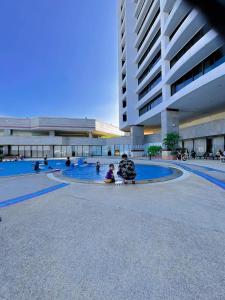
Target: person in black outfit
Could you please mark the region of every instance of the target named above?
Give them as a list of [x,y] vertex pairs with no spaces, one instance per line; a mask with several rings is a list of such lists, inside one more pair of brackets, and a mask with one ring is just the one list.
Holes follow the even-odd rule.
[[47,167],[48,163],[47,156],[45,156],[44,159],[44,165],[46,165]]
[[191,152],[191,156],[194,160],[196,157],[196,153],[193,149]]
[[71,164],[70,157],[67,157],[67,159],[65,165],[68,167],[70,167]]
[[99,173],[100,171],[100,163],[101,162],[97,161],[96,166],[96,172]]
[[39,170],[40,172],[40,166],[38,165],[40,165],[39,161],[36,161],[34,167],[34,171],[38,172]]
[[127,154],[123,154],[122,157],[122,159],[119,164],[117,175],[122,178],[125,184],[127,184],[129,180],[132,180],[132,184],[135,184],[135,179],[136,175],[135,166],[133,161],[129,159],[128,158]]

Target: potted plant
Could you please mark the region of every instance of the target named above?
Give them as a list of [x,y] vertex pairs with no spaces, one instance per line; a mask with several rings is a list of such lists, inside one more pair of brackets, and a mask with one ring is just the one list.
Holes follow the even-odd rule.
[[4,154],[2,153],[0,153],[0,162],[2,162],[4,157]]
[[179,134],[174,132],[172,132],[167,134],[163,141],[163,143],[166,147],[163,154],[163,158],[168,159],[176,159],[177,155],[177,153],[176,149],[177,149],[179,144],[180,138]]
[[147,150],[148,155],[151,160],[151,157],[156,157],[158,154],[159,156],[162,149],[162,147],[160,146],[149,146]]

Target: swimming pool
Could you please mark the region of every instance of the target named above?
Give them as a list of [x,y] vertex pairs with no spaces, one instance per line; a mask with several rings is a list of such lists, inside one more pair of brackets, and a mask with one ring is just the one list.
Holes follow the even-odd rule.
[[[10,161],[8,162],[0,162],[0,177],[3,176],[10,176],[21,175],[37,173],[33,170],[34,162],[35,161]],[[61,170],[66,167],[65,166],[65,161],[63,160],[49,160],[48,162],[48,166],[43,165],[43,160],[39,160],[40,164],[40,172],[45,172],[50,171],[55,169],[59,169]]]
[[[96,172],[96,168],[94,163],[84,164],[79,166],[77,165],[74,167],[65,167],[65,160],[48,160],[48,165],[46,166],[43,164],[43,160],[39,160],[40,164],[40,171],[37,173],[50,172],[56,170],[62,170],[62,176],[69,178],[76,181],[89,182],[103,182],[106,174],[108,170],[108,164],[102,164],[99,173]],[[136,164],[136,172],[137,174],[136,181],[140,182],[143,181],[162,181],[174,178],[180,176],[176,174],[178,170],[173,168],[156,165],[152,165]],[[36,173],[33,168],[34,166],[34,161],[12,161],[10,162],[0,162],[0,177],[9,176],[13,176],[30,174],[34,174]],[[119,165],[115,164],[115,169],[114,173],[117,181],[121,180],[117,175],[117,169]]]
[[[74,168],[69,168],[63,171],[63,175],[70,178],[80,181],[93,182],[103,182],[106,174],[108,170],[108,165],[104,164],[105,165],[101,165],[100,172],[96,172],[96,169],[95,164],[89,164],[85,165],[77,166]],[[148,180],[148,181],[170,176],[174,173],[174,169],[157,165],[149,165],[135,164],[137,176],[135,181],[144,181]],[[118,165],[115,164],[115,169],[114,173],[116,181],[121,179],[116,175],[117,173]]]

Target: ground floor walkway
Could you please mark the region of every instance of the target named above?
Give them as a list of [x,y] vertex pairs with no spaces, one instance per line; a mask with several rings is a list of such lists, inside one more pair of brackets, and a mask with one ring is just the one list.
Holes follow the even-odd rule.
[[[20,202],[0,209],[1,222],[0,227],[1,248],[0,255],[0,299],[47,299],[90,299],[103,300],[114,299],[191,300],[195,299],[206,300],[223,300],[225,293],[225,191],[220,186],[197,174],[193,170],[207,174],[223,182],[225,175],[225,164],[208,161],[190,161],[188,162],[170,162],[166,164],[179,163],[185,168],[185,176],[173,181],[139,185],[104,185],[72,183],[31,198],[27,201]],[[53,187],[62,183],[41,175],[23,176],[0,180],[0,191],[1,201],[12,199]]]

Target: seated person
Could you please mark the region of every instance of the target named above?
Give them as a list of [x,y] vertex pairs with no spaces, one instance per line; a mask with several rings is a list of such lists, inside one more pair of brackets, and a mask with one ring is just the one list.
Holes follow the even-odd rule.
[[191,156],[194,160],[196,157],[196,153],[193,149],[191,152]]
[[110,164],[109,167],[109,169],[106,175],[105,179],[105,183],[113,183],[115,182],[114,173],[113,174],[114,168],[115,170],[114,164]]
[[177,151],[177,160],[181,160],[182,156],[181,151]]
[[66,166],[69,167],[70,167],[71,163],[70,157],[67,157],[67,159],[65,163]]
[[123,154],[122,156],[122,160],[120,161],[118,169],[120,170],[117,172],[118,176],[119,176],[123,179],[125,184],[126,184],[128,180],[132,180],[132,183],[135,184],[135,179],[136,175],[134,162],[132,160],[128,159],[127,154]]
[[34,171],[38,172],[39,170],[40,172],[40,166],[38,165],[40,165],[39,161],[36,161],[34,165]]
[[96,166],[96,172],[99,173],[100,171],[100,163],[101,162],[97,161]]
[[207,158],[209,155],[206,151],[203,155],[204,159],[208,159]]

